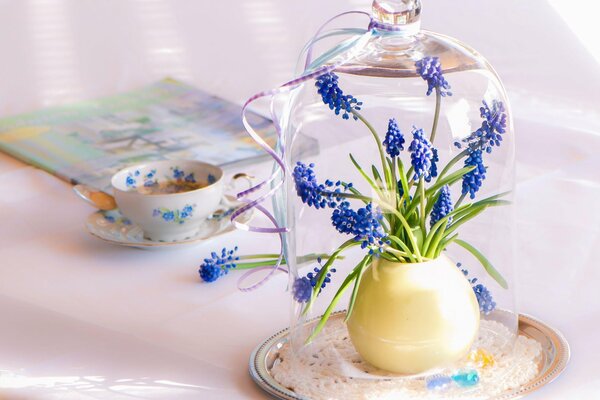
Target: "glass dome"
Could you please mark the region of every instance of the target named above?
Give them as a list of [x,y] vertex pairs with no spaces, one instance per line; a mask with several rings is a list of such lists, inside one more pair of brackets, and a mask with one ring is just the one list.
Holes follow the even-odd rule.
[[[417,0],[374,1],[370,27],[363,32],[344,30],[319,32],[301,58],[299,75],[313,77],[289,91],[280,121],[287,179],[274,204],[281,224],[290,228],[285,237],[285,258],[289,261],[292,310],[292,344],[296,358],[327,350],[335,364],[332,370],[342,378],[426,380],[441,373],[451,376],[465,365],[479,366],[498,354],[511,351],[517,333],[518,315],[515,307],[514,240],[513,203],[515,143],[509,103],[502,83],[490,64],[476,51],[453,38],[420,29],[421,3]],[[311,61],[311,52],[325,41],[329,45],[322,55]],[[351,346],[330,345],[335,336]]]

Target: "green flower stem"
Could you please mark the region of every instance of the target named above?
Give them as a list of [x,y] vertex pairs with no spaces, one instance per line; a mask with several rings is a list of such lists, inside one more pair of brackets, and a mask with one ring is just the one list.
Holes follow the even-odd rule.
[[429,233],[426,237],[423,244],[422,249],[422,250],[424,254],[428,254],[429,248],[430,245],[434,237],[437,233],[440,226],[441,226],[442,220],[448,221],[446,220],[449,218],[442,218],[432,226]]
[[421,229],[424,235],[426,235],[425,221],[426,217],[425,210],[425,194],[424,181],[422,176],[419,180],[420,203],[421,213],[420,217],[420,221]]
[[[245,263],[237,263],[235,269],[236,270],[243,270],[256,268],[266,266],[273,266],[275,265],[277,260],[270,260],[266,261],[253,262]],[[281,265],[285,265],[286,264],[282,259]]]
[[[392,175],[393,184],[393,188],[390,188],[391,193],[393,193],[395,204],[396,209],[401,209],[402,205],[401,199],[399,193],[397,186],[398,184],[398,179],[396,173],[396,158],[394,157],[391,161],[388,157],[388,162]],[[396,228],[395,220],[392,219],[390,222],[390,232],[394,232]]]
[[[351,198],[359,199],[365,203],[366,204],[367,204],[373,201],[371,197],[365,196],[364,196],[356,189],[352,187],[347,190],[350,190],[354,196],[354,197],[347,196]],[[346,196],[340,195],[341,197],[345,197]]]
[[406,244],[401,239],[396,236],[392,235],[388,235],[387,238],[392,241],[399,245],[404,251],[404,254],[405,252],[407,258],[409,258],[411,262],[417,262],[417,260]]
[[508,285],[506,281],[502,276],[493,266],[482,253],[473,246],[466,242],[458,239],[454,239],[454,242],[462,247],[471,253],[481,264],[489,275],[504,289],[508,289]]
[[[240,260],[262,259],[261,261],[236,263],[235,270],[242,270],[249,269],[266,266],[274,266],[277,262],[279,258],[279,254],[258,254],[256,255],[250,255],[240,256]],[[330,255],[325,253],[319,254],[312,253],[297,258],[297,263],[302,264],[308,262],[315,261],[320,258],[326,260],[330,259]],[[285,259],[286,258],[282,258],[281,265],[286,265],[287,263]]]
[[[378,256],[388,261],[393,262],[401,262],[402,260],[396,256],[396,255],[391,252],[387,253],[388,252],[384,252],[382,253],[378,253]],[[376,251],[375,249],[372,251]]]
[[378,203],[382,208],[386,208],[397,217],[403,226],[410,242],[416,255],[418,262],[422,262],[422,257],[415,238],[413,234],[410,226],[404,217],[397,209],[390,206],[384,203]]
[[400,261],[404,262],[405,260],[402,259],[407,258],[408,258],[408,253],[404,252],[406,251],[401,251],[394,248],[390,246],[384,246],[383,249],[386,252],[388,252],[392,254],[397,258],[401,259]]
[[262,254],[244,255],[239,257],[239,260],[243,260],[260,259],[273,259],[273,258],[277,259],[279,256],[279,254],[271,253],[269,254]]
[[466,213],[462,213],[458,215],[447,230],[446,235],[447,236],[453,233],[458,227],[472,219],[481,213],[489,207],[507,205],[511,202],[500,200],[486,200],[475,203],[473,203],[473,207]]
[[445,233],[447,227],[447,223],[444,223],[438,230],[438,231],[434,237],[433,241],[431,242],[431,246],[427,254],[427,257],[433,258],[437,252],[437,248],[444,237],[444,231]]
[[[362,261],[361,261],[345,279],[336,293],[330,304],[316,326],[312,333],[307,339],[305,343],[307,344],[311,342],[319,333],[325,325],[335,307],[346,290],[349,286],[357,277]],[[320,288],[320,284],[315,286]]]
[[360,194],[358,191],[350,189],[352,193],[333,193],[335,192],[326,191],[320,192],[323,194],[330,195],[328,194],[334,195],[337,197],[345,198],[356,199],[360,200],[366,203],[373,202],[373,198]]
[[318,280],[313,289],[310,300],[306,305],[302,313],[303,316],[310,310],[315,300],[330,268],[334,261],[337,259],[341,252],[349,248],[361,244],[352,238],[343,243],[337,250],[333,252],[331,256],[323,266],[320,271]]
[[458,200],[457,201],[454,207],[456,208],[459,207],[463,200],[465,199],[466,193],[462,193]]
[[372,134],[377,144],[385,177],[387,182],[390,186],[390,173],[388,170],[385,159],[385,155],[383,149],[382,143],[376,131],[372,125],[358,112],[352,109],[352,114],[358,118],[369,130]]
[[404,167],[401,159],[398,159],[398,168],[400,176],[400,180],[402,187],[403,191],[403,195],[401,201],[400,207],[404,207],[406,201],[407,204],[410,200],[409,196],[410,188],[408,182],[407,176],[404,172]]
[[380,198],[383,198],[383,193],[379,187],[374,180],[370,178],[358,163],[355,159],[352,154],[348,154],[353,164],[359,172],[364,179],[366,180]]
[[436,105],[435,112],[432,129],[431,132],[430,141],[433,145],[435,138],[438,125],[440,112],[441,108],[441,93],[439,87],[436,87]]
[[438,177],[437,181],[441,181],[440,180],[459,160],[468,155],[468,150],[465,149],[458,154],[451,160],[448,163],[440,173]]
[[351,315],[353,310],[358,291],[361,281],[363,272],[368,263],[371,261],[372,257],[371,255],[366,255],[363,259],[359,265],[356,277],[352,294],[350,299],[347,313],[344,322],[347,322]]
[[[471,171],[477,167],[474,166],[468,166],[454,172],[441,180],[437,180],[436,183],[429,188],[425,190],[425,194],[427,198],[428,198],[437,191],[443,186],[447,184],[452,185],[462,179],[465,174]],[[406,214],[408,215],[415,210],[420,201],[420,194],[417,190],[417,192],[411,203],[407,209]]]
[[435,257],[433,258],[436,258],[440,256],[442,251],[450,244],[453,242],[458,238],[458,234],[456,234],[452,236],[441,241],[440,245],[436,251]]

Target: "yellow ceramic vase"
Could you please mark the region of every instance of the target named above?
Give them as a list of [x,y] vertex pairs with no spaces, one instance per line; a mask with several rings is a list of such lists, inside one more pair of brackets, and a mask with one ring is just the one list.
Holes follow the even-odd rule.
[[478,303],[470,284],[457,265],[444,255],[429,262],[410,264],[396,263],[379,259],[365,270],[358,292],[353,312],[348,321],[348,328],[352,342],[360,355],[369,363],[384,370],[402,374],[416,374],[457,361],[467,353],[478,333],[480,317]]

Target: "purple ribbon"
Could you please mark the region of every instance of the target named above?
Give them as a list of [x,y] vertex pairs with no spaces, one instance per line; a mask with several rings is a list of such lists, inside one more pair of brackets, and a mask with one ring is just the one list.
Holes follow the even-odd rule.
[[[280,155],[256,132],[248,121],[246,113],[250,104],[259,99],[274,96],[291,90],[305,82],[329,72],[334,71],[343,61],[336,64],[320,67],[286,83],[275,89],[260,92],[248,99],[242,109],[242,121],[248,133],[262,149],[272,157],[278,167],[269,178],[248,189],[237,194],[237,198],[247,203],[232,213],[231,221],[237,229],[252,232],[278,234],[280,243],[280,250],[278,259],[274,266],[263,267],[250,270],[240,277],[237,287],[242,291],[252,291],[266,283],[276,271],[289,272],[288,268],[281,267],[281,263],[284,257],[283,248],[284,233],[289,232],[288,228],[280,226],[273,215],[260,204],[265,200],[272,197],[282,185],[286,176],[286,168],[283,159],[285,150],[282,139],[282,130],[277,116],[274,109],[274,102],[271,100],[270,113],[276,132],[276,138],[280,146]],[[345,15],[354,14],[367,15],[370,19],[368,31],[376,28],[382,30],[391,30],[388,25],[382,25],[373,20],[369,13],[358,11],[350,11],[339,14],[325,22],[316,32],[307,50],[305,69],[309,66],[312,60],[312,50],[318,36],[328,24]],[[274,227],[260,227],[252,226],[236,221],[239,216],[252,209],[257,209],[269,219]],[[257,283],[249,286],[244,286],[243,282],[252,275],[270,268],[270,272]],[[252,200],[244,198],[270,185],[271,189]],[[279,173],[281,173],[280,179],[276,180]]]

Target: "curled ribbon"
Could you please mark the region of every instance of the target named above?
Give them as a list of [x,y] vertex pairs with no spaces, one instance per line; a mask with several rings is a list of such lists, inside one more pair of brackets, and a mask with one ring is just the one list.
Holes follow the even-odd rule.
[[[276,167],[270,177],[252,187],[237,194],[237,198],[246,203],[232,214],[231,221],[237,229],[253,232],[262,233],[279,234],[280,250],[277,262],[272,266],[253,269],[245,273],[238,281],[238,288],[242,291],[251,291],[261,286],[269,280],[276,271],[289,272],[288,268],[282,267],[281,264],[284,258],[284,234],[290,231],[286,227],[280,226],[276,219],[261,203],[270,198],[281,188],[286,176],[286,168],[284,160],[285,148],[282,140],[282,130],[274,108],[274,102],[271,100],[270,113],[275,129],[279,153],[274,149],[256,132],[248,121],[246,113],[249,106],[258,99],[268,97],[272,99],[276,95],[287,92],[314,78],[333,71],[346,61],[345,60],[328,65],[323,65],[342,52],[362,41],[366,42],[369,36],[364,34],[377,30],[392,31],[396,29],[376,22],[368,13],[360,11],[348,11],[335,16],[324,23],[317,31],[306,47],[306,59],[304,65],[304,71],[301,76],[283,84],[278,88],[257,93],[246,101],[242,109],[242,121],[247,132],[252,138],[276,163]],[[327,25],[339,18],[351,14],[365,15],[371,18],[367,29],[342,29],[321,35]],[[342,43],[313,61],[312,54],[315,43],[327,37],[338,35],[347,35],[352,33],[360,35],[356,40]],[[272,227],[256,227],[236,221],[239,216],[252,209],[258,210],[270,220]],[[269,273],[258,282],[248,286],[244,286],[244,281],[252,275],[270,269]],[[266,187],[271,187],[268,191],[254,199],[248,199],[249,195]]]

